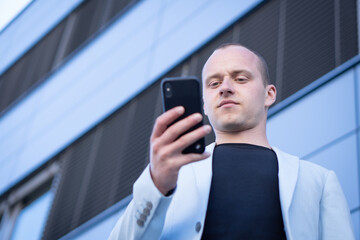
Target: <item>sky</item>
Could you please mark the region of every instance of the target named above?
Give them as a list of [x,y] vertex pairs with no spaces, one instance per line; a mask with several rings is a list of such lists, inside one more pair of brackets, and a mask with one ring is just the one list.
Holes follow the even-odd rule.
[[0,0],[0,33],[11,21],[11,20],[15,18],[29,3],[33,1],[34,0]]

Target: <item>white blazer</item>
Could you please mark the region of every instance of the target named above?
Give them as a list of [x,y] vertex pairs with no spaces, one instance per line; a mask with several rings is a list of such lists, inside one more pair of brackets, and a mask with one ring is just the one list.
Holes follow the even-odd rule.
[[[176,191],[169,197],[163,196],[158,190],[151,179],[149,167],[147,167],[135,183],[133,187],[133,199],[129,204],[125,212],[119,220],[110,235],[109,240],[156,239],[186,240],[201,239],[206,214],[212,174],[212,156],[204,160],[184,166],[180,169]],[[288,240],[335,239],[350,240],[355,239],[348,206],[340,185],[334,172],[307,161],[301,160],[297,157],[285,153],[273,147],[278,159],[279,192],[285,231]],[[208,145],[206,151],[213,153],[215,143]]]

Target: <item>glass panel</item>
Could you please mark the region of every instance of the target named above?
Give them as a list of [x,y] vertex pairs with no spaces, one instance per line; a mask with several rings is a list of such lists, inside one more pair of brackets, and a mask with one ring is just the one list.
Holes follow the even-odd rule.
[[125,209],[124,209],[119,212],[120,213],[115,214],[99,223],[81,234],[77,237],[74,239],[79,240],[96,239],[107,239],[109,236],[111,232],[117,221],[123,213]]
[[357,83],[356,81],[357,88],[356,90],[357,100],[356,110],[357,112],[357,127],[360,127],[360,63],[359,65],[357,65],[356,70],[357,80],[356,78]]
[[310,157],[308,160],[335,171],[343,190],[348,202],[350,210],[359,206],[359,197],[358,168],[357,155],[356,138],[356,134],[352,134],[352,135],[341,141],[331,146],[327,147],[319,153]]
[[10,1],[0,1],[0,9],[4,10],[6,11],[1,11],[0,18],[0,32],[27,6],[33,0],[14,0]]
[[287,152],[301,157],[307,155],[334,140],[352,131],[356,128],[355,117],[354,75],[354,70],[351,69],[325,85],[295,103],[269,119],[267,126],[267,134],[271,144]]
[[360,211],[357,211],[350,216],[352,216],[353,226],[355,234],[355,238],[358,240],[360,240]]
[[11,240],[21,240],[25,239],[30,240],[34,239],[35,240],[41,238],[41,236],[51,202],[53,194],[49,191],[33,202],[28,206],[23,209],[20,213],[15,224]]
[[[62,240],[70,240],[68,239],[77,240],[98,239],[107,239],[109,236],[113,228],[119,219],[120,217],[124,212],[126,208],[126,205],[125,207],[117,212],[106,218],[96,223],[94,223],[93,219],[69,233],[61,238],[59,239]],[[88,224],[88,227],[84,226]],[[89,224],[91,222],[94,224]]]
[[11,174],[14,170],[16,167],[16,163],[17,163],[14,159],[18,158],[19,153],[16,153],[9,156],[8,155],[8,159],[1,161],[0,159],[0,167],[1,165],[0,174],[0,194],[2,194],[11,184]]

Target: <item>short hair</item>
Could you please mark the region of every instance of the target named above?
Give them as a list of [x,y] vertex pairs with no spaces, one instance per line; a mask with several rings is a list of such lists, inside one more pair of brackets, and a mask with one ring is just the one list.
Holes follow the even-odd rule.
[[264,86],[266,86],[270,84],[270,78],[267,64],[265,60],[262,56],[262,55],[255,51],[241,44],[237,43],[224,43],[220,45],[214,50],[214,51],[226,48],[230,46],[237,46],[242,47],[248,50],[256,55],[259,61],[259,67],[258,65],[263,80]]

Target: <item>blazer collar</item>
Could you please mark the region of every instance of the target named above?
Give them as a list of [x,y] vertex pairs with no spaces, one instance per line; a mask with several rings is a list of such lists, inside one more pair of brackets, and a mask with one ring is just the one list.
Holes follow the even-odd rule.
[[208,203],[211,181],[212,177],[212,156],[215,145],[215,143],[211,143],[211,144],[207,146],[205,151],[211,153],[211,155],[206,159],[190,164],[192,167],[194,174],[196,183],[197,191],[199,194],[198,198],[200,202],[200,206],[201,216],[203,216],[203,220],[204,222]]
[[277,155],[279,172],[278,171],[279,183],[279,188],[280,200],[282,211],[283,219],[287,234],[289,239],[291,239],[291,232],[289,226],[289,210],[292,200],[298,177],[299,165],[300,161],[298,157],[283,152],[276,147],[272,147],[276,154]]
[[[283,218],[285,224],[289,222],[288,212],[291,204],[298,176],[299,164],[299,158],[283,152],[276,147],[272,147],[276,154],[277,155],[279,172],[278,171],[279,181],[279,190],[281,206],[282,210]],[[207,207],[212,175],[212,154],[215,146],[215,142],[206,147],[206,151],[211,153],[210,157],[204,160],[192,164],[193,169],[199,194],[199,200],[201,201],[202,211],[206,211],[203,213],[205,217]]]

